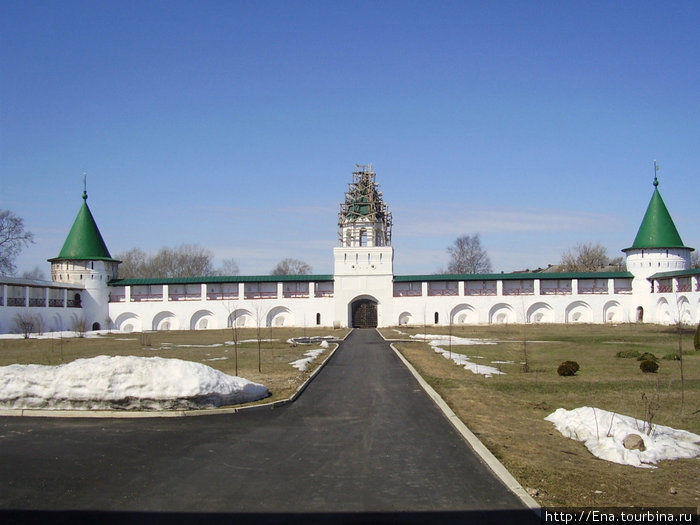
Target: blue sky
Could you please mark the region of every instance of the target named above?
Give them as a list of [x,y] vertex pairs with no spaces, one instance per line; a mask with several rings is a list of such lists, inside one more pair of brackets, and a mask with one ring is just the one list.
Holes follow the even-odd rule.
[[696,1],[485,1],[481,2],[177,1],[5,1],[0,4],[0,206],[21,216],[37,241],[16,260],[20,271],[39,266],[48,274],[46,259],[57,255],[79,208],[83,174],[88,173],[89,204],[113,256],[136,246],[147,251],[192,242],[212,250],[217,260],[235,258],[243,274],[266,274],[285,256],[306,260],[317,274],[332,272],[332,249],[337,243],[337,211],[356,163],[372,163],[394,219],[395,272],[399,274],[430,273],[448,265],[446,247],[460,234],[479,233],[497,272],[557,264],[563,251],[585,241],[602,243],[612,257],[631,245],[653,189],[653,159],[658,159],[661,192],[686,245],[700,248],[698,193],[700,162],[700,4]]

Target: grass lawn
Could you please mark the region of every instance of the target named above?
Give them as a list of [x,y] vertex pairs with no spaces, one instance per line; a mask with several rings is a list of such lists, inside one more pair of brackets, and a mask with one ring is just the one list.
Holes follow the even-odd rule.
[[348,330],[340,330],[309,328],[263,328],[259,336],[262,340],[259,353],[257,330],[238,328],[238,352],[233,345],[232,329],[218,330],[157,332],[149,333],[114,334],[88,338],[10,339],[0,339],[0,366],[12,364],[33,364],[56,365],[99,355],[129,355],[133,356],[174,358],[201,363],[230,375],[236,375],[263,384],[269,389],[271,396],[256,403],[264,403],[289,398],[328,355],[332,347],[313,362],[304,373],[291,366],[291,362],[303,358],[306,351],[320,347],[316,345],[291,345],[286,341],[292,337],[313,336],[330,336],[343,338]]
[[[693,329],[682,330],[682,342],[684,353],[684,404],[681,412],[680,361],[660,359],[658,374],[642,374],[636,358],[619,358],[615,355],[622,350],[650,352],[660,358],[678,351],[678,333],[675,327],[636,325],[529,325],[452,327],[453,336],[498,340],[496,345],[453,346],[451,350],[473,357],[476,363],[490,364],[493,360],[511,362],[496,365],[504,374],[486,378],[468,371],[439,355],[423,342],[400,342],[395,345],[421,374],[440,394],[462,420],[502,462],[524,487],[537,490],[535,498],[543,505],[602,506],[607,505],[700,506],[700,458],[661,462],[656,469],[643,469],[611,463],[594,457],[582,443],[563,437],[544,417],[561,407],[568,409],[590,406],[643,419],[652,402],[653,422],[700,434],[700,353],[693,350]],[[391,328],[381,330],[387,339],[404,339],[411,334],[447,334],[450,328],[428,327],[402,328],[400,332]],[[574,377],[560,377],[555,370],[564,359],[579,362],[580,370]],[[526,347],[530,372],[523,373]]]

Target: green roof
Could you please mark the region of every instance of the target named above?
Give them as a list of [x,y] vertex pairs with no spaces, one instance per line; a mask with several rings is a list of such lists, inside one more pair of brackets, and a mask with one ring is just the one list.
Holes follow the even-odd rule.
[[109,282],[109,286],[130,286],[147,285],[170,284],[196,284],[258,282],[315,282],[334,281],[333,275],[262,275],[260,276],[207,276],[191,277],[161,278],[130,278],[113,280]]
[[633,276],[630,272],[622,271],[617,272],[599,272],[535,273],[526,272],[518,273],[482,274],[439,274],[417,275],[403,275],[394,277],[394,282],[442,281],[484,281],[507,280],[553,280],[576,279],[599,279],[622,278],[632,278]]
[[688,277],[696,275],[700,275],[700,268],[695,268],[691,269],[666,272],[660,272],[652,275],[646,279],[650,280],[659,279],[663,279],[677,277]]
[[658,179],[654,178],[654,184],[655,188],[652,196],[641,224],[632,246],[621,251],[625,251],[637,249],[662,248],[689,248],[684,245],[668,210],[658,190]]
[[69,233],[58,256],[48,261],[70,260],[101,260],[114,261],[110,254],[87,204],[87,193],[83,192],[83,202]]

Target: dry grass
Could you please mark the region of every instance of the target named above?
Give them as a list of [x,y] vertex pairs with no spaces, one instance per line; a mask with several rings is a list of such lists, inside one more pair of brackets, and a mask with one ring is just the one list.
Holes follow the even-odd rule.
[[257,329],[238,329],[239,344],[237,353],[238,369],[236,374],[236,354],[231,330],[181,331],[125,334],[113,334],[88,338],[16,339],[0,339],[0,366],[16,363],[54,365],[70,362],[79,358],[86,358],[102,355],[128,355],[146,357],[155,356],[180,359],[201,363],[231,375],[237,375],[265,385],[271,391],[271,396],[259,402],[268,402],[289,398],[325,358],[323,354],[303,373],[288,364],[303,357],[305,352],[319,346],[303,345],[292,346],[285,341],[293,337],[331,335],[338,338],[344,337],[348,331],[325,329],[264,328],[260,335],[262,341],[258,352]]
[[[563,437],[544,417],[560,407],[568,409],[590,406],[640,418],[644,418],[645,404],[641,396],[660,398],[653,422],[700,434],[700,353],[693,352],[692,329],[683,330],[685,390],[684,408],[681,413],[679,361],[661,360],[658,374],[642,374],[637,359],[616,358],[617,351],[629,349],[652,352],[660,358],[678,350],[678,334],[675,328],[633,325],[607,326],[528,325],[452,328],[453,335],[498,340],[498,345],[453,346],[451,350],[471,356],[484,356],[474,362],[509,361],[514,363],[497,365],[507,374],[486,378],[463,369],[434,352],[424,343],[396,343],[398,348],[441,395],[456,413],[524,486],[538,491],[537,500],[544,505],[599,506],[609,505],[698,506],[700,501],[699,458],[661,462],[654,471],[615,464],[595,458],[582,443]],[[575,377],[559,377],[555,370],[563,360],[576,360],[582,367]],[[447,328],[401,328],[407,334],[448,333]],[[527,344],[529,374],[522,371],[524,340]],[[382,330],[386,338],[393,339],[407,337],[392,330]]]

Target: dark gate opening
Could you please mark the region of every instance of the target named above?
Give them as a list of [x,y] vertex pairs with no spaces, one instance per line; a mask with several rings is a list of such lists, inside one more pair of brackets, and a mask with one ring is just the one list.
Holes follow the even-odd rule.
[[360,299],[352,303],[352,327],[357,328],[377,328],[377,302],[370,299]]

